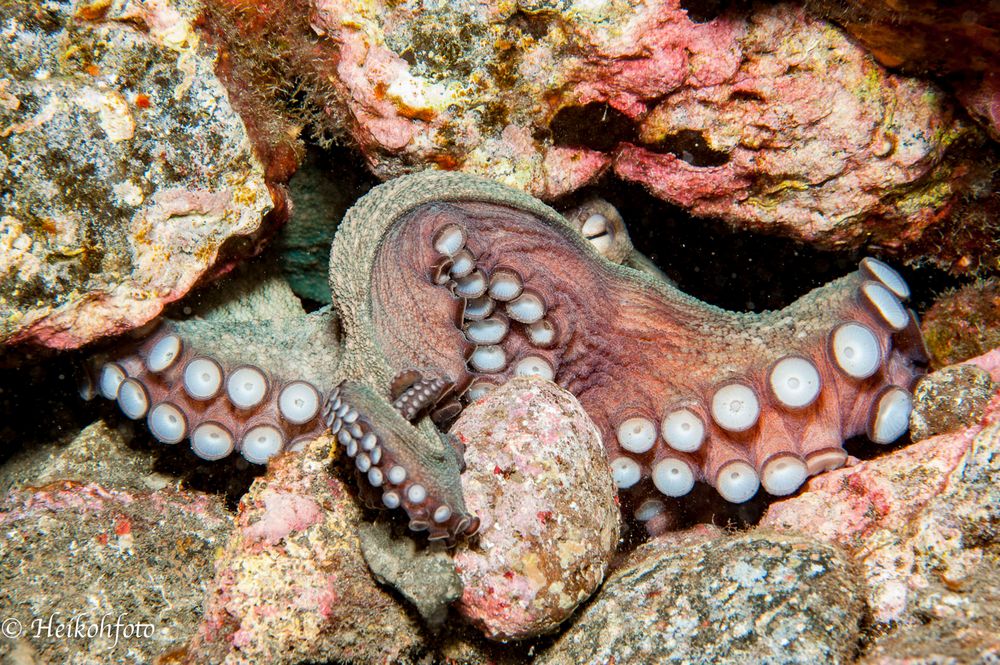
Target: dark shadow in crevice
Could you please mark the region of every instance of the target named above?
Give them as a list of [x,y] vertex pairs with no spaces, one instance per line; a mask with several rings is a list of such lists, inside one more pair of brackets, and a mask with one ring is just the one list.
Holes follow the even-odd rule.
[[690,20],[696,23],[706,23],[716,19],[727,13],[738,13],[744,16],[755,3],[749,0],[681,0],[679,4],[681,9],[686,11]]
[[604,152],[611,152],[621,143],[635,143],[638,139],[635,123],[625,114],[605,103],[592,102],[583,106],[568,106],[559,110],[549,124],[552,141],[557,146],[589,149]]
[[694,217],[685,210],[655,198],[641,185],[623,182],[609,173],[595,184],[556,204],[565,207],[594,196],[608,200],[622,215],[634,246],[664,271],[682,291],[711,304],[734,311],[757,311],[781,309],[811,290],[856,270],[860,259],[867,255],[884,258],[908,280],[914,295],[909,304],[920,313],[931,303],[935,294],[962,281],[930,267],[910,268],[875,250],[823,250],[806,243],[780,236],[737,230],[719,219]]
[[688,129],[684,129],[664,137],[654,144],[645,144],[645,148],[651,151],[660,153],[669,152],[688,164],[698,167],[716,167],[726,164],[730,158],[728,153],[715,150],[709,146],[704,136],[704,132]]
[[79,364],[83,354],[73,352],[52,358],[48,352],[43,352],[34,357],[30,352],[23,355],[20,366],[0,369],[0,465],[18,452],[33,446],[58,442],[67,442],[93,420],[92,408],[79,395]]

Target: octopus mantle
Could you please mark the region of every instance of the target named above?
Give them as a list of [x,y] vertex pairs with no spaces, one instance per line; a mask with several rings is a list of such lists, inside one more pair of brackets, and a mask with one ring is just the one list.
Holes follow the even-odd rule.
[[329,388],[246,365],[226,365],[192,348],[169,323],[148,338],[103,360],[93,384],[95,392],[116,400],[129,418],[145,418],[154,436],[170,444],[188,438],[199,456],[217,460],[236,450],[258,464],[331,428],[356,470],[360,490],[370,504],[406,511],[410,528],[434,539],[451,539],[476,532],[478,519],[466,511],[460,487],[461,446],[433,424],[446,425],[467,404],[513,376],[538,375],[574,393],[601,431],[616,484],[633,499],[638,520],[649,520],[664,509],[666,500],[686,495],[698,481],[710,483],[726,501],[744,502],[763,488],[772,495],[790,495],[811,475],[845,464],[844,439],[863,433],[876,443],[889,443],[907,432],[912,384],[927,362],[915,315],[901,304],[909,295],[907,284],[886,264],[865,258],[858,271],[817,289],[782,310],[757,314],[727,312],[681,293],[640,258],[621,248],[628,242],[618,221],[596,209],[572,222],[531,196],[476,177],[457,173],[425,172],[384,183],[359,200],[340,225],[330,253],[330,286],[345,338],[335,387]]

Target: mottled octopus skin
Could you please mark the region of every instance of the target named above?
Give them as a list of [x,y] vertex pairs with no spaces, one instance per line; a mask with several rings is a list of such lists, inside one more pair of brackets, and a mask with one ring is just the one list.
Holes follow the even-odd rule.
[[[332,247],[330,280],[334,301],[339,303],[347,335],[346,362],[376,355],[384,358],[386,377],[410,367],[452,380],[460,392],[476,380],[499,384],[511,377],[518,360],[529,354],[546,359],[557,383],[577,396],[602,433],[611,461],[626,455],[639,464],[643,481],[632,487],[638,498],[661,496],[648,485],[652,465],[667,457],[685,462],[697,479],[716,486],[726,465],[743,461],[760,474],[771,460],[805,463],[812,474],[844,463],[843,440],[868,431],[876,403],[890,385],[909,390],[926,359],[914,315],[908,311],[905,328],[895,332],[861,296],[859,289],[873,277],[861,270],[811,292],[783,310],[758,314],[729,312],[698,301],[651,274],[605,260],[553,210],[529,196],[486,180],[458,173],[430,172],[393,180],[373,190],[350,210]],[[462,332],[464,300],[454,294],[454,284],[435,284],[441,255],[434,247],[435,235],[452,224],[466,231],[466,244],[487,280],[499,267],[512,270],[545,301],[546,317],[559,331],[548,349],[531,344],[521,324],[509,320],[510,331],[500,345],[508,361],[503,371],[479,373],[467,363],[474,346]],[[618,443],[616,431],[622,421],[639,415],[659,425],[666,412],[683,405],[701,417],[708,431],[704,444],[694,453],[677,452],[666,445],[659,431],[652,449],[639,455],[626,452]],[[882,361],[875,375],[859,381],[838,370],[831,358],[830,335],[836,325],[855,321],[868,327],[878,339]],[[788,354],[808,358],[818,370],[822,386],[817,401],[803,409],[781,406],[766,387],[770,366]],[[708,413],[713,391],[735,380],[752,387],[760,402],[761,417],[748,431],[736,433],[722,429]]]
[[[224,391],[209,400],[193,400],[182,386],[183,366],[199,353],[185,344],[180,357],[165,371],[149,371],[148,353],[171,329],[166,327],[138,345],[114,353],[106,360],[144,388],[151,405],[168,401],[184,414],[188,434],[203,421],[222,423],[233,435],[239,450],[243,434],[262,424],[276,428],[286,451],[330,426],[356,469],[362,495],[372,504],[405,509],[413,530],[448,540],[475,532],[479,520],[466,512],[459,482],[461,455],[457,443],[441,436],[425,413],[447,420],[457,412],[456,398],[467,402],[485,388],[510,378],[527,355],[533,360],[519,368],[530,373],[548,370],[558,384],[575,394],[600,429],[612,466],[639,470],[618,485],[635,499],[639,519],[648,520],[664,509],[663,496],[650,480],[653,466],[665,460],[716,488],[738,469],[753,481],[776,465],[813,474],[844,464],[843,440],[868,431],[880,400],[893,385],[908,390],[926,358],[913,312],[893,328],[861,295],[860,288],[878,281],[865,268],[815,290],[781,311],[750,314],[729,312],[701,302],[677,290],[632,249],[620,220],[607,219],[610,239],[588,241],[587,220],[605,204],[586,204],[570,222],[535,198],[484,179],[458,173],[426,172],[383,183],[357,202],[341,224],[331,249],[330,286],[344,335],[335,388],[328,391],[319,412],[306,423],[289,423],[277,406],[279,391],[291,381],[267,374],[267,392],[259,404],[245,410],[232,406]],[[455,293],[476,283],[468,265],[439,251],[442,230],[462,232],[465,256],[488,283],[491,275],[514,274],[544,303],[544,320],[556,330],[551,342],[533,343],[517,312],[506,313],[507,303],[482,299],[470,302]],[[831,349],[830,332],[847,321],[865,325],[879,341],[881,363],[872,377],[858,380],[839,370]],[[772,365],[788,356],[807,358],[818,371],[821,385],[816,401],[801,409],[782,406],[767,385]],[[737,381],[753,390],[761,411],[755,425],[739,433],[724,429],[712,418],[710,404],[716,389]],[[507,331],[490,352],[507,362],[493,371],[478,371],[467,327],[476,305],[492,301],[497,325]],[[662,419],[680,406],[697,415],[707,430],[699,449],[684,453],[668,446],[660,429]],[[655,424],[655,443],[637,453],[623,448],[617,434],[622,421],[639,417]],[[237,367],[227,365],[222,372],[228,378]],[[791,493],[800,480],[779,492]]]

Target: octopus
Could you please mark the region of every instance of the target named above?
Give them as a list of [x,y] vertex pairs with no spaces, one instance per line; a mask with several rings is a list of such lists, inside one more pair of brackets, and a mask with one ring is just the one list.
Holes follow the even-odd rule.
[[461,488],[462,443],[442,431],[468,404],[514,376],[534,376],[553,381],[576,396],[602,434],[613,479],[640,521],[649,521],[700,482],[710,484],[726,502],[745,503],[762,489],[775,497],[794,493],[808,477],[847,464],[844,440],[862,434],[876,444],[892,443],[908,431],[912,386],[928,364],[916,314],[904,306],[910,288],[895,270],[875,258],[862,259],[858,271],[816,289],[780,311],[749,313],[726,311],[685,295],[631,247],[620,218],[602,202],[587,203],[567,218],[531,196],[484,179],[459,173],[425,172],[388,181],[358,200],[341,223],[331,247],[329,280],[343,335],[334,385],[323,386],[251,365],[219,361],[187,342],[177,325],[165,324],[148,337],[115,350],[95,363],[90,392],[116,401],[126,417],[145,420],[153,436],[166,444],[188,439],[195,455],[214,461],[237,451],[258,465],[330,429],[355,472],[360,493],[370,505],[405,513],[409,528],[434,540],[453,540],[475,534],[480,520],[466,510]]

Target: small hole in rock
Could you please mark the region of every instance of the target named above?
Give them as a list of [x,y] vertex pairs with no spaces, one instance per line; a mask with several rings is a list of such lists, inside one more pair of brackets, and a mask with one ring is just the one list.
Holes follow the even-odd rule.
[[714,150],[706,142],[702,132],[686,129],[665,137],[654,145],[649,147],[659,151],[672,153],[682,160],[695,167],[712,167],[724,165],[729,159],[729,155],[724,152]]
[[565,107],[559,110],[549,125],[554,144],[558,146],[587,148],[603,152],[610,151],[623,142],[635,142],[637,138],[635,125],[630,118],[607,104],[594,102],[583,106]]
[[705,23],[714,20],[730,9],[737,10],[750,8],[751,3],[746,0],[681,0],[680,4],[680,8],[686,11],[690,20],[696,23]]

